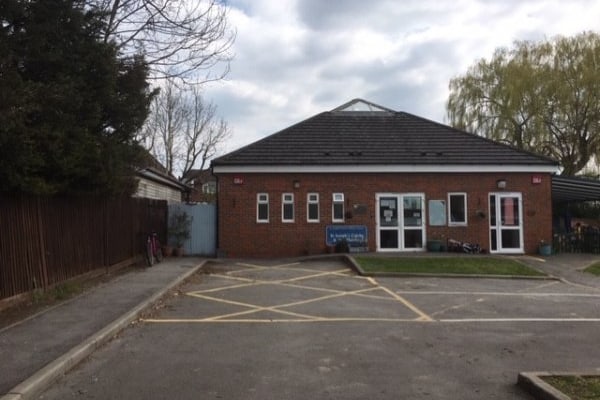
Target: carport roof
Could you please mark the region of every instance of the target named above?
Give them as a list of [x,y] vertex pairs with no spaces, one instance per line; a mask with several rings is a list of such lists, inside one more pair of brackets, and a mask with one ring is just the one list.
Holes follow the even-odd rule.
[[578,202],[600,200],[600,180],[581,177],[552,176],[552,199],[556,202]]

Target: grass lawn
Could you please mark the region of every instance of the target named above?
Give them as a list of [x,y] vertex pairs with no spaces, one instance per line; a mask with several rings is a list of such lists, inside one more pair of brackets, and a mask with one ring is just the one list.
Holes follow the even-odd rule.
[[544,377],[544,382],[545,381],[573,399],[579,399],[583,400],[588,399],[600,399],[600,376],[551,376],[549,377]]
[[583,271],[590,273],[591,273],[595,275],[600,276],[600,262],[598,262],[588,267]]
[[412,257],[364,257],[356,256],[355,260],[365,272],[396,272],[400,273],[463,274],[467,275],[472,274],[507,275],[528,276],[544,276],[545,274],[516,261],[510,259],[489,257],[474,256],[454,257],[422,257],[418,256]]

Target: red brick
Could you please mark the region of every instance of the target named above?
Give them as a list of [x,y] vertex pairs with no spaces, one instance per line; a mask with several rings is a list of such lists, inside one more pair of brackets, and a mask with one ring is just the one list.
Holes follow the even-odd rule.
[[[345,195],[345,210],[350,212],[355,204],[367,205],[366,215],[355,215],[344,223],[348,225],[366,225],[368,230],[368,244],[371,251],[376,250],[376,193],[424,193],[426,206],[428,200],[447,200],[447,192],[467,192],[468,227],[436,227],[425,225],[426,237],[443,237],[480,244],[485,249],[489,250],[489,192],[520,192],[522,196],[524,247],[526,253],[536,253],[540,239],[550,242],[552,237],[551,174],[543,174],[542,184],[532,184],[531,173],[421,173],[409,174],[405,173],[309,174],[238,174],[234,177],[243,177],[243,184],[234,184],[233,174],[219,174],[218,179],[218,247],[227,257],[277,257],[324,253],[326,249],[325,230],[327,225],[332,225],[332,194],[340,192]],[[281,219],[281,202],[283,193],[294,193],[295,207],[295,222],[283,223]],[[307,223],[307,193],[319,193],[320,223]],[[256,223],[257,193],[269,193],[269,223]],[[496,186],[499,179],[507,180],[506,190],[499,190]],[[477,209],[485,212],[485,218],[477,217]],[[300,187],[294,189],[294,181],[299,181]]]

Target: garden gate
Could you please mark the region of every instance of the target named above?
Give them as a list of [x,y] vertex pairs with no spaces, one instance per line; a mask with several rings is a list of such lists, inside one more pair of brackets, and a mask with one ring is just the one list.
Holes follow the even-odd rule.
[[213,256],[216,254],[216,231],[217,227],[216,218],[216,205],[212,204],[169,204],[169,217],[175,213],[185,212],[192,218],[191,231],[191,238],[184,243],[184,253],[188,255]]

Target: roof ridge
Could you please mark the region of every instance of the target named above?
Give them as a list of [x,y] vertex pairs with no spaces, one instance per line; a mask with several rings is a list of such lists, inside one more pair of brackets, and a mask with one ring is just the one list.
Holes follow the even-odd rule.
[[[346,109],[352,106],[360,103],[364,103],[369,109],[368,113],[369,112],[379,112],[372,108],[378,109],[385,112],[390,112],[395,113],[397,111],[363,99],[361,98],[355,98],[331,110],[331,112],[342,112],[347,111]],[[366,112],[364,111],[354,111],[357,112]]]

